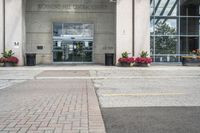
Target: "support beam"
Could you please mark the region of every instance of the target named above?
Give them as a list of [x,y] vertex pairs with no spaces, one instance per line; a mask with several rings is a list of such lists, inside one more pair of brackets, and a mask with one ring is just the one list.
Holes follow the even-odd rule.
[[159,0],[157,3],[151,16],[156,15],[153,13],[156,13],[159,6],[161,2],[161,0]]
[[[161,12],[159,16],[163,16],[164,13],[170,1],[171,0],[168,0],[165,4],[165,5]],[[161,19],[156,19],[158,20],[155,22],[155,26],[160,20]]]
[[163,16],[164,12],[165,12],[167,7],[169,4],[170,0],[167,0],[167,1],[159,16]]
[[150,0],[150,4],[152,4],[153,0]]
[[[175,1],[174,5],[172,7],[169,12],[167,16],[171,16],[171,14],[172,14],[174,10],[177,5],[178,1]],[[166,19],[162,22],[164,23],[168,20]]]

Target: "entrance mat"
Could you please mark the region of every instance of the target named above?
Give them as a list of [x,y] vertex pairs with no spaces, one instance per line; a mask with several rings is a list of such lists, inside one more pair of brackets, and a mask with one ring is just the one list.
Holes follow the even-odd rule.
[[39,77],[88,77],[90,76],[89,71],[85,70],[77,70],[79,71],[73,70],[48,70],[46,71],[45,71],[41,73],[38,75],[36,76]]

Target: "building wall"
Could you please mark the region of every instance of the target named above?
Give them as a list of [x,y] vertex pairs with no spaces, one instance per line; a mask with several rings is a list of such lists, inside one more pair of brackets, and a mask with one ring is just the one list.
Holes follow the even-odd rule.
[[117,42],[116,46],[117,60],[120,58],[122,53],[124,52],[128,52],[130,57],[131,56],[133,55],[133,1],[131,0],[119,0],[117,3],[117,28]]
[[147,51],[150,53],[150,1],[148,0],[134,0],[134,56],[139,56],[142,50]]
[[140,56],[141,51],[148,51],[149,54],[150,52],[150,28],[149,30],[150,24],[150,4],[149,0],[118,0],[117,5],[117,14],[116,12],[117,18],[117,44],[116,49],[117,59],[121,57],[121,53],[125,51],[129,53],[129,56],[133,56],[136,57]]
[[[3,51],[3,0],[1,0],[0,3],[0,53],[4,52]],[[1,56],[0,55],[0,57],[1,57]]]
[[12,50],[19,59],[19,61],[18,65],[22,65],[24,64],[23,55],[23,47],[25,43],[23,37],[23,4],[23,0],[6,0],[5,3],[5,39],[5,49],[8,50]]
[[[116,44],[115,29],[116,29],[115,24],[115,4],[111,3],[107,0],[48,0],[27,0],[26,3],[26,52],[32,52],[37,53],[37,64],[43,63],[44,64],[52,63],[52,47],[53,43],[52,38],[52,26],[53,22],[74,23],[92,23],[95,25],[94,46],[94,63],[104,63],[104,53],[114,53]],[[37,50],[37,46],[42,46],[45,48],[42,50]]]

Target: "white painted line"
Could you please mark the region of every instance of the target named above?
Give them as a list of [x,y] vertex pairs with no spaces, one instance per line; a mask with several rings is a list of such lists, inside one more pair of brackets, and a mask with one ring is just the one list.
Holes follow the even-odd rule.
[[143,96],[141,97],[146,96],[171,96],[184,95],[184,93],[120,93],[116,94],[118,93],[114,94],[115,93],[111,94],[102,94],[102,96],[109,97],[124,96],[136,96],[138,97]]
[[163,79],[170,78],[168,79],[179,78],[200,78],[200,76],[116,76],[118,77],[114,76],[109,76],[111,77],[103,76],[105,77],[101,76],[99,77],[35,77],[35,79],[45,79],[43,80],[48,79]]

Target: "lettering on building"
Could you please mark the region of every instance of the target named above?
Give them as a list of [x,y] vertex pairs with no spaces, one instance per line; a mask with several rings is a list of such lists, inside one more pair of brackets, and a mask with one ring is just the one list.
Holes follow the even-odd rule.
[[111,46],[105,46],[104,45],[103,50],[113,50],[115,48]]
[[48,10],[46,9],[53,10],[74,10],[72,9],[81,10],[95,10],[99,9],[102,10],[107,9],[107,5],[101,4],[97,5],[93,5],[79,4],[38,4],[38,9],[40,10],[44,9],[42,10]]

